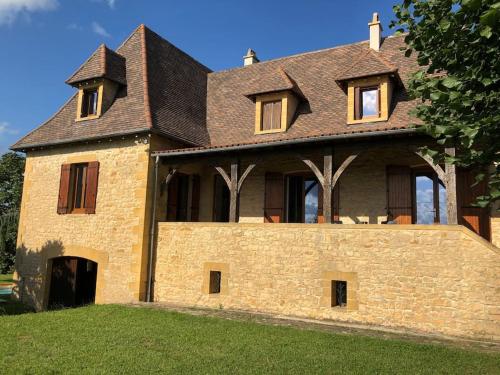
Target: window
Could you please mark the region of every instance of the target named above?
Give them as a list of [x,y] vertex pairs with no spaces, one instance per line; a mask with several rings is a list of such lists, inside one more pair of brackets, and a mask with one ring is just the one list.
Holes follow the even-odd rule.
[[331,299],[331,306],[334,307],[346,307],[347,305],[347,283],[346,281],[336,280],[332,280],[331,291],[332,296]]
[[92,89],[88,90],[84,90],[83,95],[81,109],[81,113],[80,118],[84,118],[97,115],[98,97],[98,89]]
[[285,132],[291,125],[295,115],[299,101],[295,94],[286,91],[284,92],[280,92],[264,94],[256,96],[255,134],[263,134],[279,132]]
[[209,292],[211,294],[219,294],[221,291],[221,271],[210,271]]
[[71,168],[70,191],[70,211],[76,213],[80,212],[84,212],[85,208],[85,204],[87,184],[87,179],[88,163],[83,163],[81,164],[73,164]]
[[198,221],[199,217],[200,185],[200,179],[198,175],[189,175],[178,172],[173,177],[169,183],[166,204],[166,220],[170,222],[185,222]]
[[99,164],[96,160],[95,162],[67,164],[63,164],[61,168],[61,173],[57,212],[60,214],[65,214],[72,213],[76,214],[80,213],[95,214],[98,180]]
[[281,122],[282,100],[277,100],[275,101],[271,101],[262,103],[262,130],[264,131],[280,129],[281,127]]
[[355,119],[358,120],[369,118],[378,118],[380,114],[380,100],[379,96],[380,91],[379,86],[370,87],[356,88],[355,101]]
[[348,107],[347,120],[347,124],[355,124],[369,122],[386,121],[389,117],[389,112],[391,105],[393,89],[393,82],[387,75],[354,80],[348,82],[348,98],[347,103]]
[[97,83],[85,85],[82,85],[79,89],[76,118],[76,121],[82,121],[86,120],[93,119],[100,117],[102,113],[104,87],[104,83],[103,82]]
[[214,190],[213,213],[213,222],[229,222],[230,200],[230,192],[228,187],[226,183],[220,174],[216,174],[214,181]]
[[319,183],[314,177],[294,176],[287,176],[287,222],[292,223],[318,223],[320,212],[320,196],[321,192]]

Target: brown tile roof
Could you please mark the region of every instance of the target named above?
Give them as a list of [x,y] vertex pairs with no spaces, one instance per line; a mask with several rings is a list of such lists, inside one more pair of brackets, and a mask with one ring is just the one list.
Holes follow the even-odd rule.
[[[371,73],[396,68],[403,81],[418,67],[416,61],[405,57],[400,49],[404,44],[403,37],[389,37],[384,40],[379,53],[370,51],[368,41],[257,63],[245,67],[208,74],[207,127],[212,147],[234,144],[256,143],[317,136],[324,134],[341,134],[353,131],[374,131],[407,127],[416,120],[409,117],[408,111],[415,106],[415,102],[409,100],[404,85],[394,92],[389,121],[347,125],[347,95],[335,82],[344,76],[349,67],[354,71],[353,62],[361,56],[372,56],[376,53],[376,58],[367,58],[364,67]],[[278,69],[283,69],[301,90],[306,100],[298,106],[296,118],[287,132],[267,134],[254,134],[255,104],[246,97],[260,77],[274,76]]]
[[126,75],[125,58],[102,44],[98,48],[82,66],[65,82],[71,85],[75,85],[80,82],[96,78],[106,78],[124,85],[126,84]]
[[[72,78],[70,82],[102,72],[102,61],[116,61],[110,64],[116,67],[122,56],[125,61],[127,85],[120,90],[113,104],[99,119],[76,122],[76,95],[71,98],[54,116],[16,143],[12,148],[18,150],[45,145],[126,134],[153,131],[189,146],[216,147],[231,145],[261,143],[326,135],[376,131],[407,128],[413,121],[407,113],[416,104],[409,100],[403,84],[394,91],[389,121],[347,125],[347,95],[337,84],[339,80],[362,74],[378,74],[397,71],[403,82],[418,68],[415,59],[405,58],[400,49],[405,44],[402,37],[386,37],[379,52],[370,51],[367,41],[258,63],[244,67],[214,73],[142,25],[114,53],[102,45]],[[295,119],[287,132],[254,135],[255,105],[251,99],[254,94],[280,90],[295,90],[305,99],[299,105]]]
[[[207,73],[211,71],[141,24],[114,53],[102,45],[69,80],[74,83],[84,78],[104,73],[111,74],[110,67],[116,67],[117,57],[122,56],[126,64],[126,86],[122,86],[110,108],[98,119],[75,122],[77,107],[77,94],[73,95],[51,118],[10,147],[15,150],[74,141],[108,137],[134,133],[154,131],[162,135],[189,145],[208,145],[208,136],[205,125],[206,87]],[[107,70],[102,68],[105,59]],[[115,79],[119,76],[113,71]]]

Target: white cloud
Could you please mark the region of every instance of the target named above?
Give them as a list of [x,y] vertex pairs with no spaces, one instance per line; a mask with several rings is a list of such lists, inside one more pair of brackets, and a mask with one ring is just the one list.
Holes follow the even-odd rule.
[[99,35],[106,38],[110,38],[111,36],[105,29],[105,28],[96,22],[93,22],[91,26],[92,27],[92,31],[98,35]]
[[12,24],[19,14],[28,14],[33,12],[42,11],[47,11],[55,9],[58,5],[58,0],[0,0],[0,24]]
[[94,2],[106,3],[111,9],[114,9],[116,4],[116,0],[91,0]]
[[83,27],[76,23],[70,23],[67,27],[68,30],[74,30],[79,31],[83,30]]
[[17,129],[13,129],[9,123],[7,122],[0,122],[0,136],[5,135],[13,135],[18,134],[18,130]]

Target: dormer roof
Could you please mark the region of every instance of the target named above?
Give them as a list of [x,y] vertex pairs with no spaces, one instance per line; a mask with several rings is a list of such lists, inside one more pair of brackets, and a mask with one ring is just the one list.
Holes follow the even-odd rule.
[[74,86],[81,82],[88,81],[93,79],[104,78],[108,79],[123,85],[126,85],[126,59],[121,55],[113,51],[103,44],[101,44],[85,63],[81,65],[71,77],[66,80],[67,84]]
[[[370,48],[366,48],[353,57],[352,62],[345,70],[340,73],[336,79],[337,83],[341,84],[346,81],[361,78],[385,74],[398,75],[398,69],[395,65],[388,61],[377,52]],[[399,75],[397,80],[399,81]]]
[[269,93],[285,91],[291,91],[300,97],[304,97],[297,84],[281,66],[277,69],[268,71],[256,77],[256,79],[251,82],[249,92],[244,95],[253,99],[255,96]]

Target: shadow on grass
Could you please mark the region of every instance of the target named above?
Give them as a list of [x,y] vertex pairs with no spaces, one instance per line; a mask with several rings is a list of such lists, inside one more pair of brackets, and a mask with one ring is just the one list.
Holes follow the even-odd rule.
[[0,298],[0,316],[15,315],[19,315],[27,313],[32,313],[36,311],[31,307],[13,299],[7,296],[8,297]]

